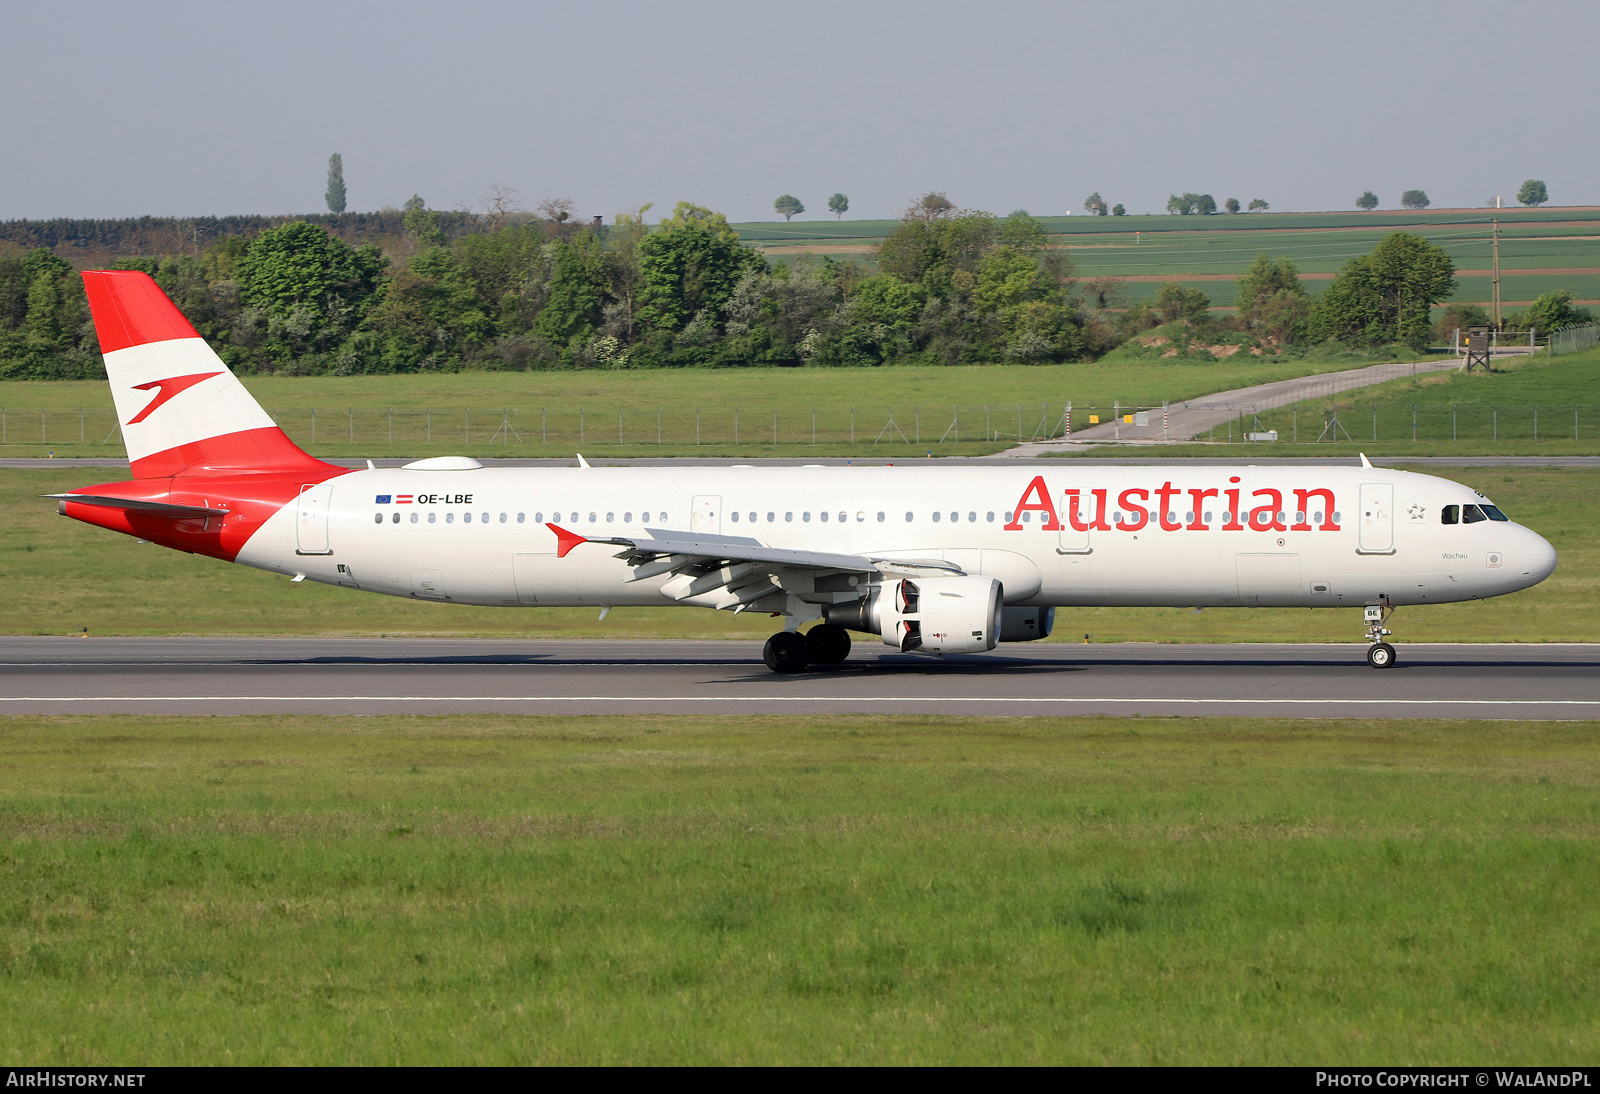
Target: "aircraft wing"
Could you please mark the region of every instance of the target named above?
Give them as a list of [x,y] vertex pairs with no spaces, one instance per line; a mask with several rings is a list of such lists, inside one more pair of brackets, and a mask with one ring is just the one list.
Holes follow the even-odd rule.
[[547,525],[558,537],[558,557],[586,542],[624,547],[615,557],[627,560],[634,568],[631,582],[664,575],[695,575],[684,596],[699,595],[723,588],[737,597],[742,591],[753,600],[762,589],[772,589],[767,577],[782,570],[867,574],[888,572],[962,574],[960,566],[938,559],[899,559],[863,554],[851,554],[769,547],[754,538],[647,528],[644,536],[585,537],[554,524]]

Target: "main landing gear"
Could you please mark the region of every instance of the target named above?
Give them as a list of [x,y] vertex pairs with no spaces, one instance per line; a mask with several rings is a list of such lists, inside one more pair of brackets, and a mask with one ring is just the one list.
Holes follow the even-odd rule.
[[803,671],[811,664],[828,666],[840,664],[847,658],[851,648],[851,640],[845,628],[824,623],[813,628],[805,636],[795,632],[780,632],[770,637],[764,646],[763,659],[770,670],[780,673],[794,673]]
[[1365,656],[1371,668],[1386,669],[1394,666],[1396,659],[1396,649],[1382,639],[1392,633],[1382,625],[1392,610],[1380,605],[1367,605],[1365,609],[1364,620],[1366,624],[1369,647]]

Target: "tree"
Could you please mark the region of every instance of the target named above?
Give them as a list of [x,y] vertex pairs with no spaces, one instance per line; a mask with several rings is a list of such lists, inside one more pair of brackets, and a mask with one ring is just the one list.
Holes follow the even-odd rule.
[[1217,211],[1217,205],[1213,196],[1209,194],[1199,195],[1195,203],[1195,211],[1201,215],[1214,215]]
[[1125,207],[1120,203],[1113,206],[1111,212],[1112,216],[1122,216],[1126,215]]
[[1355,202],[1356,207],[1365,211],[1370,211],[1376,208],[1379,203],[1379,198],[1370,190],[1364,192]]
[[412,239],[417,246],[423,248],[444,245],[445,235],[440,224],[439,214],[419,206],[406,211],[402,220],[404,230]]
[[948,200],[945,192],[930,192],[914,200],[902,214],[902,219],[916,220],[930,223],[955,216],[959,209]]
[[1431,203],[1425,191],[1412,189],[1403,192],[1401,200],[1402,206],[1407,209],[1419,210],[1427,208]]
[[1152,304],[1153,308],[1159,313],[1163,323],[1178,321],[1193,322],[1208,316],[1210,304],[1209,297],[1201,290],[1189,288],[1175,281],[1168,281],[1159,287]]
[[1192,215],[1207,215],[1214,214],[1217,208],[1215,200],[1211,195],[1185,192],[1182,196],[1173,195],[1169,198],[1166,207],[1169,214]]
[[1098,191],[1090,194],[1083,203],[1083,208],[1094,216],[1105,216],[1108,212],[1107,204],[1102,198]]
[[1237,282],[1236,302],[1239,317],[1248,329],[1259,332],[1270,341],[1281,344],[1293,341],[1296,331],[1310,314],[1312,305],[1294,263],[1288,260],[1274,261],[1265,254],[1259,254],[1247,272]]
[[1571,289],[1559,289],[1546,292],[1537,298],[1529,308],[1527,318],[1530,326],[1540,332],[1547,333],[1569,326],[1593,322],[1589,309],[1573,306],[1574,294]]
[[402,211],[407,213],[417,210],[421,210],[426,208],[426,202],[419,194],[415,193],[402,204]]
[[1429,344],[1431,308],[1448,298],[1455,291],[1454,263],[1444,250],[1413,234],[1397,231],[1384,238],[1373,252],[1349,260],[1319,298],[1309,324],[1315,336],[1366,346],[1400,342],[1419,349]]
[[1193,211],[1191,202],[1187,200],[1195,195],[1170,195],[1166,206],[1167,214],[1189,215]]
[[639,249],[643,285],[637,317],[644,328],[677,332],[703,316],[711,323],[747,270],[764,268],[764,261],[759,253],[743,245],[730,229],[726,234],[712,227],[688,224],[668,228],[666,222],[641,242]]
[[300,309],[319,321],[326,321],[333,312],[361,304],[372,294],[386,262],[378,248],[366,245],[356,250],[316,225],[301,220],[263,232],[252,241],[246,254],[236,264],[235,271],[244,303],[275,316],[286,317]]
[[804,212],[805,208],[799,199],[791,195],[785,194],[778,197],[774,202],[774,210],[785,218],[787,223],[793,216]]
[[1248,211],[1267,211],[1270,207],[1266,201],[1259,198],[1251,200],[1248,206]]
[[1236,214],[1240,212],[1241,208],[1241,202],[1236,198],[1228,198],[1224,204],[1224,207],[1229,214]]
[[1522,205],[1537,206],[1549,200],[1546,185],[1542,180],[1529,179],[1522,184],[1517,193],[1517,199]]
[[332,213],[343,213],[346,208],[346,188],[342,172],[342,154],[335,153],[330,156],[327,174],[327,188],[325,196],[327,207]]
[[842,219],[842,214],[849,210],[849,199],[843,192],[837,192],[828,199],[828,209],[836,214],[836,219]]

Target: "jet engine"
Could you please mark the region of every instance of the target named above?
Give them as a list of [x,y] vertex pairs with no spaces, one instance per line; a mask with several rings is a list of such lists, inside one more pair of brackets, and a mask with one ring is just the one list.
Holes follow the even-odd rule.
[[980,575],[921,579],[894,579],[872,588],[867,598],[853,603],[829,605],[825,608],[826,623],[881,635],[884,642],[905,652],[948,653],[988,651],[996,647],[1002,630],[1003,590],[1000,581]]

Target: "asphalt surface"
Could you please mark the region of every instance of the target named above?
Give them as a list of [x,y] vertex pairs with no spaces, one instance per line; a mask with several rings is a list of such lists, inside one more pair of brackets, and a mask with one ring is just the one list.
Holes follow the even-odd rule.
[[588,641],[0,637],[0,714],[252,714],[263,713],[366,714],[487,712],[561,714],[700,713],[1054,715],[1110,715],[1517,719],[1600,719],[1600,645],[1400,645],[1398,666],[1382,671],[1367,668],[1360,645],[1009,645],[990,654],[939,658],[908,655],[860,640],[844,666],[794,675],[773,675],[761,662],[758,642],[592,640]]
[[1036,456],[1048,452],[1072,451],[1074,442],[1140,441],[1153,442],[1189,440],[1243,413],[1259,413],[1309,399],[1323,398],[1359,388],[1433,372],[1458,369],[1462,362],[1458,358],[1421,362],[1387,363],[1342,371],[1299,377],[1220,392],[1149,411],[1145,425],[1115,421],[1091,427],[1081,419],[1072,433],[1072,441],[1025,443],[1004,453],[1014,457]]

